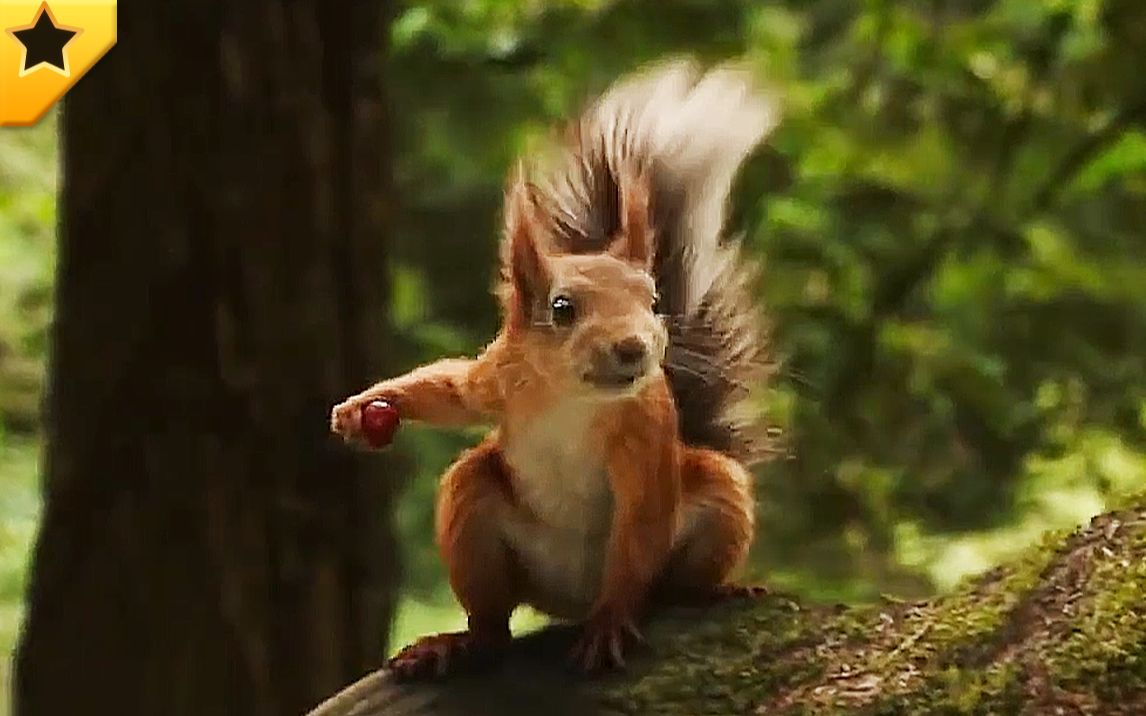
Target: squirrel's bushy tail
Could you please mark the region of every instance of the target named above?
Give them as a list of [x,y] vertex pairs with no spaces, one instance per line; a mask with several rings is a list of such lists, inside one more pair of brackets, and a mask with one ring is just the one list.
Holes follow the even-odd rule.
[[602,250],[615,235],[620,224],[618,186],[623,177],[640,176],[649,184],[653,227],[657,243],[654,268],[662,312],[666,314],[671,341],[665,366],[681,417],[682,437],[686,443],[720,450],[750,464],[771,452],[762,420],[741,406],[750,388],[765,381],[771,370],[765,327],[752,288],[756,266],[740,255],[738,243],[724,241],[723,226],[731,185],[742,163],[779,121],[775,103],[756,89],[748,72],[726,65],[703,73],[693,60],[681,59],[657,65],[621,80],[592,104],[570,128],[566,160],[540,183],[538,199],[549,221],[556,250],[577,253]]

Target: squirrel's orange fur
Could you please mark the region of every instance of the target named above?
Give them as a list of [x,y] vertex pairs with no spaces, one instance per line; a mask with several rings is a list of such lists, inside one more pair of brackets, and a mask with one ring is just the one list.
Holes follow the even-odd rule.
[[[441,480],[436,513],[436,536],[453,589],[470,620],[467,632],[428,637],[403,651],[390,663],[404,675],[446,670],[461,655],[491,650],[509,641],[509,615],[521,604],[585,624],[572,657],[584,668],[623,663],[623,649],[638,633],[635,622],[654,594],[670,599],[716,593],[743,559],[752,537],[753,506],[746,452],[736,453],[737,426],[717,403],[690,429],[680,382],[671,370],[712,377],[714,399],[731,398],[737,383],[763,375],[747,305],[727,292],[740,289],[737,258],[717,243],[728,182],[745,155],[771,127],[770,105],[755,104],[740,74],[712,74],[698,82],[691,65],[678,63],[613,90],[575,127],[572,158],[585,173],[563,173],[546,189],[517,172],[507,189],[502,282],[503,328],[476,359],[445,359],[377,384],[333,408],[332,430],[360,443],[359,409],[372,398],[387,398],[404,418],[443,426],[486,421],[498,426],[483,443],[460,456]],[[689,164],[687,142],[705,140],[696,123],[708,121],[707,134],[740,132],[740,140],[708,137],[713,147]],[[574,180],[599,181],[602,171],[609,174],[611,196],[595,196]],[[708,358],[708,372],[669,359],[674,348],[686,358]],[[673,241],[692,258],[671,274]],[[675,304],[668,319],[653,311],[659,293]],[[590,212],[604,216],[601,240],[593,242]],[[684,334],[673,319],[694,320],[693,334]],[[696,94],[710,116],[697,113]],[[665,127],[680,118],[677,134]]]

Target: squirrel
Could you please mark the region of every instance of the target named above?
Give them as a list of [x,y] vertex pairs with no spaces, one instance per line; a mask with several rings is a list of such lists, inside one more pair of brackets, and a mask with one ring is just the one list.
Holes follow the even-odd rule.
[[517,606],[528,604],[544,614],[581,623],[570,657],[573,666],[588,671],[624,667],[626,650],[643,639],[636,623],[653,603],[688,603],[763,590],[728,581],[746,557],[755,530],[751,467],[775,451],[764,419],[742,408],[751,388],[765,384],[774,367],[767,350],[767,326],[752,294],[757,268],[724,233],[726,205],[741,165],[777,124],[777,104],[757,88],[747,69],[728,64],[705,70],[692,58],[677,58],[623,76],[569,123],[555,163],[519,161],[506,185],[497,294],[504,323],[492,342],[475,358],[445,358],[376,384],[332,408],[330,429],[351,444],[363,445],[361,410],[369,402],[384,398],[406,419],[447,427],[484,421],[496,426],[480,444],[463,452],[442,477],[436,501],[435,534],[453,592],[468,616],[467,631],[423,637],[388,660],[388,668],[402,678],[444,674],[478,660],[469,657],[500,654],[511,639],[508,619]]

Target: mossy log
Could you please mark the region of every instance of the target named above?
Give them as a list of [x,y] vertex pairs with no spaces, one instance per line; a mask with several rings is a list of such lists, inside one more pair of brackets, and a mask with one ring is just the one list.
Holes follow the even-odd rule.
[[577,678],[563,671],[561,658],[572,636],[568,628],[550,628],[518,639],[506,661],[486,673],[434,682],[398,684],[382,671],[368,676],[313,710],[309,716],[350,716],[636,714],[1039,714],[1146,714],[1146,496],[1073,532],[1052,534],[1019,559],[970,581],[950,595],[922,603],[892,602],[849,609],[804,605],[782,594],[705,610],[673,610],[654,616],[646,627],[649,645],[621,674],[595,679]]

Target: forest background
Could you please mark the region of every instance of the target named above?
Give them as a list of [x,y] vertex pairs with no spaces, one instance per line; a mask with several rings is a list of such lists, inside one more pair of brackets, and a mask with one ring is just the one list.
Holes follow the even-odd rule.
[[[435,357],[477,351],[498,327],[491,286],[502,185],[511,162],[613,78],[649,60],[686,51],[711,61],[745,56],[784,97],[784,122],[737,182],[732,225],[766,266],[760,297],[773,319],[774,349],[784,368],[763,405],[787,434],[791,455],[758,470],[759,533],[750,570],[755,577],[816,600],[861,603],[885,594],[911,598],[941,592],[1020,551],[1047,529],[1077,524],[1146,482],[1146,89],[1137,58],[1146,44],[1146,6],[1129,0],[1010,0],[959,2],[748,1],[474,0],[402,3],[392,23],[386,69],[392,112],[396,222],[390,235],[390,364],[401,370]],[[10,654],[23,616],[30,554],[41,509],[42,410],[53,310],[60,147],[56,111],[35,128],[0,131],[0,652]],[[400,481],[396,513],[403,577],[390,648],[428,630],[458,628],[463,618],[450,597],[431,539],[433,492],[442,469],[479,433],[408,428],[396,444],[405,468],[378,478]]]

